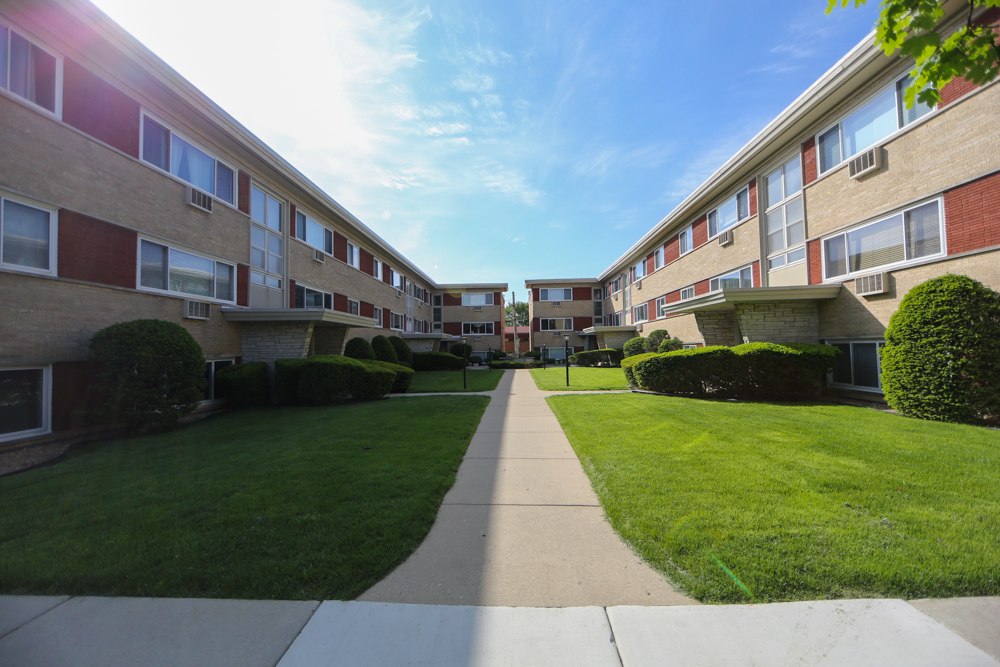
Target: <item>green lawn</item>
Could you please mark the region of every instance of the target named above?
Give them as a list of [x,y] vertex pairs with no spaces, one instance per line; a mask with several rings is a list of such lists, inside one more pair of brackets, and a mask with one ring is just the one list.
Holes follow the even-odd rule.
[[566,381],[566,366],[548,367],[544,368],[533,369],[529,372],[540,390],[552,391],[629,390],[622,368],[569,367],[570,384],[567,388]]
[[223,414],[165,434],[91,445],[54,466],[0,479],[0,593],[312,600],[353,598],[384,577],[418,546],[430,528],[489,399],[477,396],[422,397],[317,408],[274,408]]
[[495,390],[503,374],[503,370],[466,370],[468,389],[463,389],[463,373],[460,369],[450,371],[424,371],[416,372],[407,393],[450,392],[482,392]]
[[735,602],[867,597],[940,597],[1000,595],[1000,431],[909,419],[869,409],[830,404],[755,404],[633,395],[554,396],[547,399],[575,448],[614,528],[641,556],[702,602]]

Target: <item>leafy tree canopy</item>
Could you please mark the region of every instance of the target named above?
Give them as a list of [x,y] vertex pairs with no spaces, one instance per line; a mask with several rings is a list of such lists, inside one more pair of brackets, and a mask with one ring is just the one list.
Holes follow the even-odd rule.
[[[880,16],[876,26],[876,43],[888,56],[898,51],[915,60],[911,84],[905,92],[905,103],[911,108],[916,100],[935,107],[940,101],[940,90],[955,77],[963,78],[979,86],[994,80],[1000,71],[1000,45],[996,28],[973,18],[979,8],[1000,7],[1000,0],[968,0],[964,24],[949,35],[942,32],[940,23],[944,15],[943,2],[936,0],[882,0]],[[857,8],[867,0],[828,0],[827,14],[838,6],[845,7],[852,1]]]
[[[516,302],[517,326],[528,326],[529,322],[529,306],[527,302]],[[505,326],[514,326],[514,304],[507,303],[505,310]]]

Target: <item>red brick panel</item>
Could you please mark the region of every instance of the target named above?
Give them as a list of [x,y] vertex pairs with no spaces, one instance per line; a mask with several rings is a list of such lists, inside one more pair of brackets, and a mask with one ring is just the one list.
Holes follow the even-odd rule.
[[760,267],[760,262],[761,261],[757,260],[752,263],[753,287],[762,287]]
[[646,275],[653,273],[655,271],[655,267],[654,256],[651,252],[646,258]]
[[667,305],[668,304],[680,301],[680,290],[676,290],[665,295]]
[[362,317],[374,318],[374,305],[364,301],[360,301],[360,307],[359,312]]
[[666,241],[664,248],[664,262],[667,264],[679,258],[679,240],[677,235],[675,235]]
[[801,144],[802,155],[803,185],[808,185],[817,179],[817,163],[816,144],[815,137],[811,137]]
[[593,326],[593,317],[573,317],[573,325],[574,331],[579,331],[586,328]]
[[809,284],[821,284],[823,280],[821,246],[821,240],[818,239],[807,242],[807,255],[809,279]]
[[51,401],[52,411],[51,420],[53,432],[91,425],[84,421],[86,412],[99,407],[100,399],[96,393],[88,390],[96,383],[97,365],[84,361],[65,361],[52,363],[52,392]]
[[697,248],[707,242],[708,238],[707,215],[703,215],[694,222],[692,228],[692,244],[693,248]]
[[461,295],[459,294],[445,293],[442,300],[443,306],[461,306],[462,302]]
[[391,328],[391,312],[387,307],[382,309],[383,318],[383,322],[382,327],[387,329]]
[[462,322],[443,322],[443,331],[445,334],[458,336],[462,335]]
[[572,297],[573,301],[587,301],[593,299],[593,293],[591,288],[587,287],[574,287],[572,290]]
[[650,299],[647,303],[647,309],[648,319],[652,320],[657,318],[656,309],[656,298]]
[[755,178],[750,180],[748,185],[749,207],[749,213],[751,217],[757,215],[757,179]]
[[1000,172],[998,172],[946,192],[944,200],[945,204],[946,232],[948,251],[949,255],[975,250],[1000,244]]
[[694,284],[695,290],[695,296],[700,295],[708,293],[710,290],[710,281],[711,280],[707,279]]
[[540,331],[540,318],[536,317],[532,319],[532,331],[536,332]]
[[236,273],[237,279],[237,305],[242,306],[249,306],[249,266],[244,264],[238,264]]
[[382,278],[383,282],[388,283],[386,284],[391,284],[391,274],[390,276],[391,267],[387,264],[383,263],[382,270],[382,274],[383,272]]
[[[251,179],[250,174],[241,170],[238,173],[238,210],[245,214],[250,215],[251,209]],[[294,227],[294,212],[292,218],[292,224]]]
[[337,259],[346,263],[347,261],[347,238],[335,231],[334,232],[334,239],[333,256]]
[[373,275],[374,269],[374,256],[364,249],[360,249],[359,252],[360,258],[359,265],[361,271],[369,275]]
[[539,288],[533,288],[532,291],[532,300],[537,303],[540,299],[539,290]]
[[296,281],[292,280],[288,280],[289,290],[289,299],[288,308],[295,308],[296,306],[295,298],[296,294]]
[[348,312],[348,299],[346,295],[338,293],[334,293],[333,298],[333,305],[335,311],[344,312]]
[[[963,78],[957,77],[940,90],[940,98],[939,108],[946,106],[979,87],[977,85]],[[991,8],[974,22],[977,25],[993,25],[995,31],[1000,24],[1000,8]]]
[[494,292],[494,305],[501,305],[503,300],[503,297],[502,292]]
[[130,288],[136,288],[137,235],[134,231],[62,208],[59,213],[58,236],[58,273],[61,277],[108,285]]
[[503,326],[502,322],[498,321],[494,321],[494,335],[499,335],[503,330]]
[[63,120],[70,125],[103,142],[135,158],[139,159],[140,105],[113,86],[67,57],[64,64]]

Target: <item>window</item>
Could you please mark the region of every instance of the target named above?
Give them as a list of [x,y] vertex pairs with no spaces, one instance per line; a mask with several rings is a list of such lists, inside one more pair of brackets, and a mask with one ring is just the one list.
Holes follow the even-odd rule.
[[644,259],[635,265],[632,270],[633,270],[634,280],[641,280],[646,274],[646,263]]
[[627,312],[631,307],[631,290],[626,289],[623,294],[622,304],[623,302],[623,307]]
[[360,316],[360,304],[358,300],[348,299],[348,311],[350,314]]
[[332,256],[333,252],[333,232],[323,226],[301,211],[297,211],[296,216],[296,227],[295,232],[296,238],[315,248],[320,250]]
[[475,306],[494,305],[494,296],[492,292],[486,293],[464,293],[462,296],[462,306]]
[[803,203],[801,194],[802,184],[800,158],[796,157],[779,167],[765,178],[765,196],[767,200],[765,218],[767,238],[768,266],[769,270],[778,268],[805,260],[805,241]]
[[404,275],[394,273],[395,279],[394,287],[400,291],[405,291],[406,280]]
[[572,301],[572,288],[565,288],[553,289],[540,289],[539,292],[541,301]]
[[494,335],[494,322],[477,322],[471,323],[467,322],[463,324],[463,335]]
[[693,286],[689,286],[680,290],[680,300],[687,300],[695,297],[695,290]]
[[217,397],[216,376],[217,370],[235,363],[233,359],[227,359],[225,360],[215,360],[206,362],[206,378],[207,384],[203,396],[203,400],[213,400]]
[[602,300],[604,297],[604,291],[600,288],[593,288],[593,300]]
[[634,308],[633,309],[633,322],[643,322],[648,320],[648,304],[643,304]]
[[0,266],[42,273],[55,273],[56,261],[55,254],[57,237],[54,212],[27,204],[26,202],[5,197],[0,197]]
[[374,308],[374,312],[373,317],[377,323],[376,327],[382,327],[383,323],[383,316],[381,308]]
[[140,287],[149,289],[233,302],[235,293],[235,269],[233,265],[209,259],[170,247],[145,240],[140,240]]
[[382,264],[377,258],[373,258],[373,276],[378,279],[381,279],[382,271]]
[[659,269],[663,266],[664,254],[663,247],[661,246],[654,251],[654,271]]
[[0,368],[0,441],[47,433],[50,429],[51,375],[50,366],[37,367]]
[[622,278],[618,277],[609,283],[609,296],[617,293],[621,291],[621,279]]
[[5,88],[14,94],[54,114],[57,108],[57,75],[59,59],[18,33],[0,23],[0,88]]
[[389,280],[389,284],[395,287],[398,281],[398,276],[394,270],[390,267],[388,268]]
[[827,171],[876,144],[900,129],[931,112],[933,108],[916,101],[912,109],[907,109],[903,98],[906,88],[910,82],[909,77],[904,77],[884,89],[873,98],[818,137],[819,169],[821,174]]
[[622,310],[617,312],[606,316],[606,326],[621,326],[622,322]]
[[540,320],[541,331],[564,331],[573,329],[572,318],[544,318]]
[[744,188],[735,195],[727,200],[716,209],[708,213],[709,238],[715,237],[721,232],[734,226],[749,217],[749,193],[748,188]]
[[334,309],[332,302],[333,298],[332,294],[316,290],[297,284],[295,287],[295,308],[324,308],[330,310]]
[[594,301],[594,310],[593,315],[597,317],[603,316],[603,301]]
[[659,297],[656,301],[656,317],[659,318],[665,317],[666,313],[666,297]]
[[391,312],[390,323],[391,324],[390,329],[402,331],[404,327],[404,318],[403,314]]
[[433,327],[434,331],[442,331],[442,296],[439,294],[432,297],[432,313]]
[[712,278],[710,282],[710,290],[714,292],[722,289],[739,288],[748,288],[753,287],[752,267],[748,266],[722,276]]
[[884,342],[876,341],[860,341],[858,342],[835,342],[829,343],[842,351],[839,355],[829,376],[831,384],[850,386],[864,390],[881,390],[881,368],[879,351],[884,347]]
[[357,269],[360,269],[360,254],[358,248],[353,243],[349,242],[347,244],[347,264]]
[[233,169],[146,115],[142,116],[142,157],[144,161],[232,205],[235,200],[235,173]]
[[679,255],[682,256],[693,250],[692,233],[692,229],[690,225],[678,234]]
[[922,258],[943,254],[943,234],[939,200],[935,200],[823,240],[825,278],[830,279],[892,266]]
[[277,284],[280,289],[280,280],[283,273],[283,237],[281,233],[282,225],[282,203],[255,186],[251,190],[251,265],[256,275],[252,281],[256,284]]

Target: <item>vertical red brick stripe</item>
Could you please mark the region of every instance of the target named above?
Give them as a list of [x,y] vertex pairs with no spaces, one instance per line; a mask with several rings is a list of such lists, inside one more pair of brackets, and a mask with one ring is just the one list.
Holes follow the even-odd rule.
[[502,305],[503,300],[503,296],[502,292],[494,292],[494,306],[498,306]]
[[533,288],[532,291],[532,300],[537,303],[540,299],[539,292],[539,288]]
[[347,262],[347,238],[334,230],[334,250],[333,254],[335,258],[343,262]]
[[[250,174],[242,170],[238,171],[238,210],[247,215],[251,214],[251,178]],[[294,225],[294,213],[291,225]]]
[[443,325],[444,334],[459,336],[462,335],[462,322],[445,322]]
[[244,264],[238,264],[236,273],[237,277],[237,305],[246,307],[249,306],[249,266]]
[[821,240],[815,239],[807,243],[807,255],[809,279],[809,284],[822,284],[822,267]]
[[750,217],[757,215],[758,208],[757,197],[757,178],[750,179],[748,186],[749,210]]
[[591,301],[593,296],[592,289],[588,287],[574,287],[572,290],[572,299],[575,301]]
[[369,275],[373,275],[374,267],[374,259],[373,255],[364,249],[360,249],[360,270]]
[[945,210],[947,246],[949,255],[988,247],[1000,244],[1000,171],[993,174],[945,192],[944,202]]
[[461,306],[462,302],[461,295],[459,294],[445,293],[443,296],[443,306]]
[[334,293],[333,298],[333,305],[335,311],[344,312],[348,312],[348,298],[346,295],[338,293]]
[[297,224],[297,210],[295,204],[291,203],[289,205],[290,235],[295,238],[297,235],[296,222]]
[[708,238],[707,215],[703,215],[694,222],[692,229],[692,244],[693,248],[697,248],[707,242]]
[[802,156],[803,184],[808,185],[817,179],[817,165],[816,144],[815,137],[811,137],[801,144],[801,148]]
[[664,245],[664,261],[666,265],[679,258],[679,240],[677,235],[673,235]]
[[680,290],[676,290],[667,294],[666,295],[666,303],[672,303],[680,301]]
[[61,277],[107,285],[131,288],[137,288],[136,267],[138,247],[137,233],[131,230],[62,208],[59,212],[58,237],[58,273]]
[[359,312],[361,316],[365,317],[374,318],[374,305],[365,301],[361,301],[360,304]]
[[752,263],[753,287],[762,287],[761,277],[760,262],[761,261],[757,260]]
[[118,89],[69,58],[65,58],[63,76],[63,120],[68,124],[105,143],[135,158],[139,159],[140,105]]
[[573,325],[574,331],[579,331],[583,329],[587,328],[593,325],[593,317],[573,317]]
[[532,331],[536,332],[540,331],[540,318],[537,318],[537,317],[532,319]]
[[710,279],[702,280],[694,284],[696,296],[708,293],[710,290]]
[[296,283],[293,279],[288,281],[289,289],[289,301],[288,308],[295,308],[296,306],[295,301]]
[[382,326],[387,329],[391,328],[391,312],[387,307],[382,309],[383,318],[383,322]]

